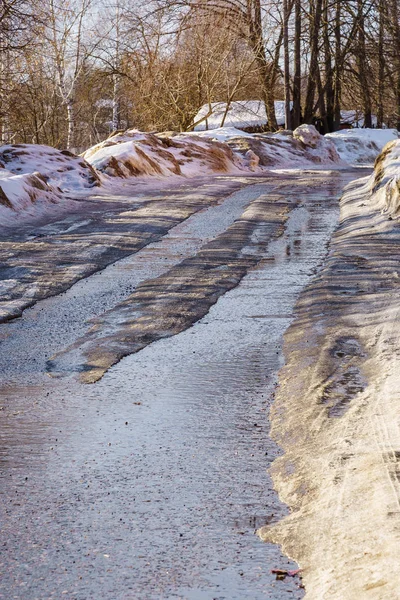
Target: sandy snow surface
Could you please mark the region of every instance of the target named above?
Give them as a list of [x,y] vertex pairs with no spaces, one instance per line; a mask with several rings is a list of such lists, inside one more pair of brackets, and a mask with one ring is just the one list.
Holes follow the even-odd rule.
[[302,295],[296,307],[297,317],[285,336],[286,363],[280,374],[280,382],[272,415],[272,435],[286,453],[273,464],[273,477],[280,496],[291,508],[292,513],[274,528],[263,528],[259,533],[262,538],[282,544],[284,550],[302,566],[307,600],[383,600],[400,598],[398,560],[400,548],[400,438],[399,349],[400,233],[394,218],[398,213],[383,206],[378,195],[396,185],[398,194],[400,143],[390,143],[377,161],[374,174],[349,185],[341,201],[340,225],[333,237],[330,253],[323,269]]

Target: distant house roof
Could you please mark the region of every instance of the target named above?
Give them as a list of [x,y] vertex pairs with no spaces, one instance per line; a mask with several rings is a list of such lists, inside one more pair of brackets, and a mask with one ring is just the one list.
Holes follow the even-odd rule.
[[[224,117],[228,103],[222,102],[211,103],[212,114],[205,120],[195,126],[194,131],[203,131],[209,129],[216,129],[222,126],[244,129],[263,126],[267,124],[267,119],[265,105],[263,101],[253,100],[247,101],[234,101],[230,103],[229,109],[223,122]],[[284,101],[275,100],[275,109],[278,125],[285,125],[284,106]],[[208,114],[209,110],[209,105],[205,104],[200,109],[194,119],[195,123]]]

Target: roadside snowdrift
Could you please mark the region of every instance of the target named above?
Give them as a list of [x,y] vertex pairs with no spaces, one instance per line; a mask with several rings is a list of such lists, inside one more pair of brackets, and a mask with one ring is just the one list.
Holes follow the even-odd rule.
[[0,146],[0,166],[15,174],[25,174],[39,172],[50,186],[58,188],[65,193],[74,193],[85,192],[92,187],[100,185],[100,178],[93,168],[83,159],[66,150],[61,151],[49,146],[28,144]]
[[247,134],[236,129],[228,127],[200,133],[164,134],[149,134],[131,130],[114,136],[87,150],[83,156],[92,166],[106,175],[126,178],[133,176],[155,176],[162,177],[174,175],[189,176],[213,173],[233,173],[239,171],[253,171],[267,167],[289,168],[294,167],[305,167],[325,164],[329,166],[343,164],[332,142],[319,134],[312,125],[303,125],[292,132],[287,132],[276,134]]
[[46,204],[54,204],[61,200],[61,191],[49,185],[41,173],[38,172],[26,174],[16,175],[5,169],[0,169],[0,218],[9,216],[14,212],[26,212],[31,215],[35,212],[35,205],[39,202]]
[[69,195],[86,195],[91,188],[100,184],[99,176],[92,167],[81,158],[67,151],[62,151],[46,146],[26,144],[0,146],[0,223],[4,224],[14,220],[18,215],[34,216],[46,211],[46,207],[62,202]]
[[370,187],[372,195],[372,202],[382,213],[386,214],[391,218],[398,218],[400,215],[400,140],[396,140],[388,143],[376,160],[374,168],[374,172],[370,179]]
[[255,134],[251,136],[232,137],[226,141],[236,152],[243,153],[250,151],[258,157],[260,166],[270,168],[300,168],[318,165],[335,166],[344,166],[334,144],[318,133],[313,125],[302,125],[292,132],[286,131],[273,134]]
[[203,175],[211,173],[231,173],[245,169],[245,164],[240,157],[236,155],[228,145],[195,136],[173,136],[166,134],[141,133],[135,130],[130,130],[116,134],[86,151],[83,156],[94,168],[107,175],[120,178],[148,176],[158,177]]
[[[391,142],[377,159],[373,176],[355,181],[345,188],[341,201],[339,225],[331,240],[330,251],[322,269],[301,295],[296,307],[296,317],[285,334],[285,364],[280,373],[271,416],[271,435],[284,452],[272,465],[272,477],[280,497],[290,508],[290,514],[278,523],[258,530],[262,539],[282,545],[284,551],[301,565],[307,600],[382,600],[399,598],[400,575],[398,565],[400,542],[399,515],[400,481],[400,315],[399,298],[400,230],[396,222],[387,218],[388,212],[397,216],[399,203],[400,142]],[[385,200],[389,199],[382,212],[381,198]]]
[[398,133],[396,129],[347,129],[324,135],[325,139],[329,139],[334,144],[341,159],[351,164],[373,164],[376,158],[386,144],[391,141],[398,139]]

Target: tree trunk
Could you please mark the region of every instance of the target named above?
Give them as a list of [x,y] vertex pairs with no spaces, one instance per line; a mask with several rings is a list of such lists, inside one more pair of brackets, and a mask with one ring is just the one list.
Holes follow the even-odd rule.
[[247,18],[249,30],[249,39],[250,45],[254,54],[259,71],[266,111],[269,128],[274,132],[279,128],[276,119],[274,100],[275,86],[275,65],[270,63],[267,59],[264,44],[262,26],[261,5],[259,0],[247,0]]
[[294,44],[294,68],[293,91],[293,120],[292,126],[295,130],[301,123],[301,0],[295,0],[295,21]]
[[76,152],[75,143],[75,119],[74,102],[73,98],[69,98],[66,103],[67,109],[68,134],[67,141],[67,149],[72,152]]
[[[11,142],[12,134],[10,128],[10,103],[9,99],[10,91],[10,54],[8,48],[0,49],[0,141],[3,145]],[[0,48],[3,43],[5,47],[5,41],[2,34],[0,32]]]
[[379,21],[378,54],[378,83],[377,116],[377,127],[381,129],[383,125],[384,113],[383,103],[384,93],[384,80],[385,62],[383,53],[384,51],[384,23],[385,19],[384,12],[384,0],[379,0]]
[[112,128],[113,132],[117,131],[121,128],[120,113],[120,76],[117,74],[113,74],[113,89],[112,112]]
[[392,0],[392,8],[393,30],[394,56],[395,66],[396,70],[395,75],[395,83],[396,113],[397,121],[396,126],[399,132],[400,130],[400,32],[399,13],[398,0]]
[[118,72],[120,68],[120,11],[119,0],[117,0],[115,18],[115,32],[116,36],[115,45],[115,63],[114,67],[115,71],[113,75],[113,90],[112,113],[112,128],[113,132],[117,131],[121,128],[120,119],[120,76]]
[[372,128],[372,111],[371,98],[368,75],[367,74],[366,54],[365,33],[365,22],[363,14],[363,0],[358,0],[358,21],[357,52],[356,58],[363,105],[364,119],[364,127],[368,128]]
[[334,129],[334,93],[332,61],[332,53],[329,32],[329,0],[324,0],[323,17],[323,28],[325,65],[325,74],[326,122],[327,132],[332,132]]
[[288,0],[283,0],[283,33],[284,55],[284,89],[285,111],[285,129],[290,130],[292,127],[291,118],[290,95],[290,83],[289,50],[289,39],[288,24],[290,15],[289,10],[288,4]]
[[327,118],[327,114],[325,102],[324,97],[324,90],[322,85],[320,69],[318,64],[317,79],[318,101],[317,105],[320,117],[322,121],[323,125],[323,132],[324,134],[329,132],[329,127]]
[[335,26],[334,30],[335,40],[335,58],[334,81],[334,131],[340,130],[341,120],[341,63],[342,59],[341,54],[341,0],[336,0],[335,7]]
[[319,46],[319,36],[321,24],[322,8],[322,0],[315,0],[315,6],[314,2],[310,3],[310,17],[311,21],[310,34],[310,43],[311,51],[307,89],[304,119],[306,123],[310,123],[314,116],[314,104],[315,92],[317,84],[318,70]]

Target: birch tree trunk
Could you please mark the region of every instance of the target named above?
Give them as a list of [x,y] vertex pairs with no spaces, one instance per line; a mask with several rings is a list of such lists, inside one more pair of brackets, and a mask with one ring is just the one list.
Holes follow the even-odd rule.
[[113,79],[113,89],[112,112],[112,132],[118,131],[121,127],[120,116],[120,77],[119,73],[120,61],[120,12],[119,1],[117,0],[116,9],[116,20],[115,29],[116,33],[115,50],[115,61]]
[[75,153],[76,152],[75,141],[75,118],[74,99],[71,97],[69,97],[66,103],[67,113],[68,128],[67,147],[68,150]]

